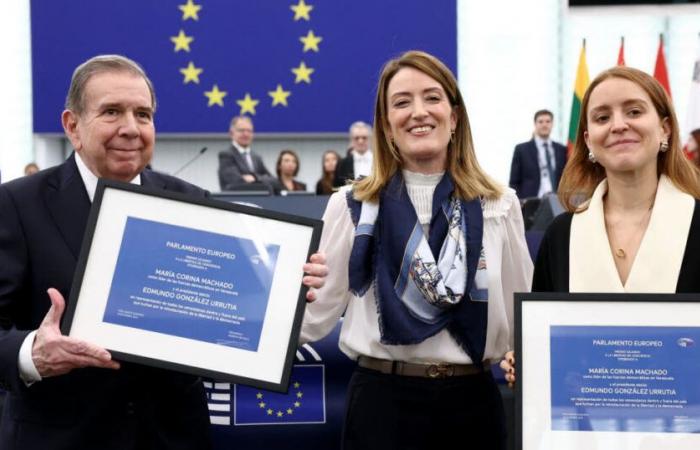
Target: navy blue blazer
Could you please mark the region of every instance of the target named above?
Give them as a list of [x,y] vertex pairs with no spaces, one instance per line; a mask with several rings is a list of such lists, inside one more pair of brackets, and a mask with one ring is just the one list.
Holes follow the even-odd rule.
[[[539,192],[541,175],[540,172],[537,147],[534,138],[533,140],[516,145],[513,155],[509,183],[510,187],[516,190],[516,194],[520,198],[537,197]],[[552,189],[556,192],[567,158],[567,147],[550,140],[554,152],[556,164],[554,176],[555,184]]]
[[[17,360],[21,344],[30,331],[37,329],[51,304],[46,292],[49,287],[56,287],[67,301],[91,205],[73,155],[61,165],[0,186],[0,386],[8,391],[0,424],[0,448],[5,450],[86,449],[210,449],[208,411],[202,382],[198,377],[124,362],[119,370],[91,368],[77,369],[65,375],[46,378],[28,387],[20,380]],[[175,178],[146,170],[141,175],[142,185],[204,197],[205,191]]]

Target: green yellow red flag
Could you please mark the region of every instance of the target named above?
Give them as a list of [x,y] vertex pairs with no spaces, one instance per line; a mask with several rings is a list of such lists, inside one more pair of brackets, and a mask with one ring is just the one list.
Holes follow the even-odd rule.
[[574,92],[570,118],[569,132],[567,144],[567,152],[569,156],[571,154],[576,137],[579,118],[581,110],[581,105],[584,94],[590,82],[585,53],[585,38],[580,53],[574,89]]

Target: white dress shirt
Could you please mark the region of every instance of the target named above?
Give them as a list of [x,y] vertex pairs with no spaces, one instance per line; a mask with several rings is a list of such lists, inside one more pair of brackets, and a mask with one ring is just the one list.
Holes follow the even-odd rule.
[[[42,379],[33,362],[32,353],[32,349],[37,330],[35,330],[28,334],[21,345],[18,357],[18,366],[20,377],[24,382],[28,386]],[[98,179],[84,163],[80,154],[76,153],[75,160],[78,170],[87,192],[90,202],[93,201],[96,191]],[[140,185],[142,180],[139,173],[135,178],[130,181],[130,183]]]
[[353,159],[353,163],[354,177],[356,178],[360,176],[367,176],[371,174],[372,168],[373,156],[372,151],[368,149],[366,152],[361,155],[356,151],[352,151]]

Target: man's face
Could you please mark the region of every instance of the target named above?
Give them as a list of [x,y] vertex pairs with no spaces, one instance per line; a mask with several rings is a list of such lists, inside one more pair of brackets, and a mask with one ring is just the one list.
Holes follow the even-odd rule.
[[540,114],[535,121],[535,134],[543,139],[547,139],[551,132],[553,124],[552,120],[552,116],[545,114]]
[[66,134],[76,151],[90,170],[98,177],[129,182],[151,161],[155,140],[155,133],[151,95],[145,80],[141,77],[127,72],[106,72],[93,75],[86,84],[83,96],[84,110],[80,115],[70,110],[63,111],[62,122]]
[[369,148],[369,144],[370,132],[366,127],[362,126],[358,126],[352,128],[350,132],[350,146],[359,154],[364,154]]
[[232,141],[242,147],[249,147],[253,140],[254,132],[253,126],[251,121],[247,118],[243,118],[236,121],[234,125],[230,129],[230,134]]

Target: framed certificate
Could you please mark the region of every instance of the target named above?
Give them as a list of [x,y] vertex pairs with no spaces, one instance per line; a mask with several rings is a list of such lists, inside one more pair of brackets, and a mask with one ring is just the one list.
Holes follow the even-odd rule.
[[62,329],[64,334],[100,345],[109,350],[115,359],[140,363],[276,391],[286,391],[297,345],[307,288],[302,285],[303,265],[318,246],[322,225],[321,221],[239,205],[116,182],[100,180],[91,212]]
[[700,448],[700,294],[593,294],[534,293],[516,295],[516,448],[526,450],[596,449],[601,450],[626,449],[632,450],[655,449],[687,450]]

